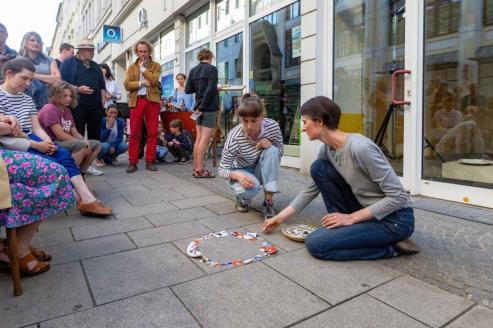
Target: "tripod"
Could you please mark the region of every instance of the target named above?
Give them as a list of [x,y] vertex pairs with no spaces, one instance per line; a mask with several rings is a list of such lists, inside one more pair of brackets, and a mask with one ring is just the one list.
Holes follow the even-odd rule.
[[397,159],[403,156],[397,156],[395,149],[395,132],[393,128],[392,143],[392,152],[384,145],[383,141],[386,134],[387,128],[389,123],[393,117],[395,111],[400,109],[400,106],[391,103],[389,106],[385,116],[383,120],[375,137],[374,141],[379,147],[387,158],[392,159]]

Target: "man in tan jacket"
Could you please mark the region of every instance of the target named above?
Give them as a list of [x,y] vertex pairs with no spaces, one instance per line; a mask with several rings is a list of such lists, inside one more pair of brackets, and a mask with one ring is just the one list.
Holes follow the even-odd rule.
[[146,169],[152,171],[156,171],[155,160],[159,119],[160,103],[160,92],[158,87],[160,76],[160,65],[152,60],[151,55],[152,48],[148,42],[144,41],[139,41],[134,48],[134,50],[138,57],[135,63],[130,66],[127,71],[124,85],[129,94],[130,120],[130,126],[131,132],[129,144],[129,165],[127,169],[127,173],[132,173],[137,170],[140,136],[144,118],[147,130],[146,165]]

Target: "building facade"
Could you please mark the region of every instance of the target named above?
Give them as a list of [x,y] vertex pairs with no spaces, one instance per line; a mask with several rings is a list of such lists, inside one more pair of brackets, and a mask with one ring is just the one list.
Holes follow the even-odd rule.
[[[286,147],[283,163],[307,173],[319,147],[318,142],[310,142],[301,132],[299,112],[300,104],[315,95],[325,95],[334,99],[342,108],[341,129],[361,133],[377,141],[402,179],[405,188],[413,194],[484,206],[493,208],[493,165],[489,162],[493,157],[493,0],[193,0],[64,0],[60,7],[52,49],[57,49],[62,42],[76,43],[80,37],[90,37],[97,46],[96,62],[106,62],[114,71],[117,82],[122,90],[125,70],[136,59],[131,49],[138,40],[145,39],[153,45],[154,59],[162,64],[163,97],[170,96],[174,88],[174,74],[187,71],[196,64],[196,54],[203,46],[215,51],[220,83],[231,87],[222,96],[224,112],[233,117],[235,104],[243,90],[257,93],[264,100],[268,115],[280,123]],[[102,41],[103,25],[119,26],[122,32],[122,43],[106,43]]]

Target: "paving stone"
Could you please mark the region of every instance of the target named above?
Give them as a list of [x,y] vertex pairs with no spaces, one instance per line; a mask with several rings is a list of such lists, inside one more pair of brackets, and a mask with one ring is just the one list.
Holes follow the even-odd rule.
[[92,238],[100,237],[108,235],[117,234],[130,231],[144,229],[153,227],[151,223],[142,217],[133,217],[133,218],[113,220],[106,222],[102,222],[98,224],[76,227],[72,228],[75,239],[79,241]]
[[12,327],[18,327],[35,323],[55,317],[71,313],[92,307],[92,303],[82,271],[81,267],[79,263],[71,263],[51,267],[49,271],[38,276],[26,279],[22,279],[23,295],[14,298],[12,293],[13,289],[12,282],[10,275],[0,275],[0,325],[5,328]]
[[97,218],[93,217],[83,216],[79,214],[69,215],[69,216],[65,215],[61,216],[50,217],[43,222],[39,227],[39,231],[51,231],[58,230],[63,228],[80,226],[100,223],[104,221],[105,222],[109,220],[114,220],[114,218]]
[[69,228],[60,228],[62,229],[50,230],[40,230],[39,232],[35,233],[33,239],[32,244],[37,247],[45,247],[69,242],[73,242],[73,238]]
[[[107,181],[107,183],[115,189],[118,190],[124,190],[128,187],[132,187],[136,185],[158,185],[160,181],[157,181],[148,177],[142,176],[132,174],[132,175],[127,174],[124,178],[120,176],[118,179],[112,179]],[[125,170],[124,168],[121,169]],[[141,166],[142,168],[142,163]]]
[[117,209],[120,211],[131,208],[132,204],[127,201],[121,194],[117,193],[111,193],[109,194],[98,194],[99,199],[105,206],[112,207],[114,211]]
[[171,187],[171,189],[189,198],[204,196],[212,195],[216,194],[208,189],[194,185],[193,186],[189,185],[177,185],[179,186],[175,186]]
[[182,209],[194,207],[203,206],[215,203],[220,203],[228,200],[229,199],[219,196],[215,195],[211,195],[209,196],[197,197],[174,201],[171,201],[172,204]]
[[398,271],[393,270],[374,262],[352,261],[345,262],[321,261],[313,258],[304,248],[296,251],[265,260],[264,262],[275,269],[327,301],[333,305],[339,303],[366,291],[369,289],[386,282],[400,275]]
[[51,262],[52,265],[57,264],[77,261],[93,257],[119,252],[136,248],[126,235],[122,234],[113,235],[82,241],[63,244],[46,248],[46,251],[51,254],[53,258]]
[[259,214],[254,212],[244,213],[239,213],[239,212],[203,219],[198,221],[210,228],[214,231],[218,231],[227,229],[249,225],[256,223],[263,222],[263,218]]
[[171,224],[183,222],[193,221],[204,218],[216,216],[215,213],[203,207],[196,207],[187,209],[168,212],[156,214],[146,215],[144,216],[151,222],[156,226],[159,226]]
[[135,295],[140,293],[149,291],[190,280],[204,275],[201,271],[173,246],[169,244],[160,244],[162,245],[153,246],[105,256],[82,261],[97,304],[101,304]]
[[224,202],[207,205],[205,205],[205,207],[216,213],[220,215],[225,214],[233,213],[237,211],[235,205],[236,203],[230,200]]
[[114,211],[114,215],[119,219],[123,219],[146,215],[161,213],[177,210],[180,209],[175,206],[167,202],[163,202],[158,204],[151,204],[146,206],[142,206],[127,208],[116,208]]
[[199,326],[193,318],[167,287],[159,290],[147,293],[80,312],[42,323],[40,328],[56,328],[77,327],[81,328],[106,327],[131,328],[163,327],[172,328],[193,328]]
[[128,202],[134,206],[143,206],[151,204],[156,204],[164,202],[182,199],[186,198],[186,197],[168,188],[164,188],[158,191],[151,191],[125,192],[121,194]]
[[212,231],[200,223],[194,222],[186,222],[182,223],[179,223],[148,229],[131,232],[128,233],[134,242],[140,247],[172,241],[194,236],[197,235],[207,234]]
[[261,223],[257,223],[252,225],[241,227],[244,229],[251,232],[255,232],[259,234],[263,238],[269,241],[279,247],[289,252],[295,250],[299,249],[304,248],[304,242],[297,242],[289,239],[282,234],[281,230],[282,226],[281,226],[273,232],[269,234],[262,233],[263,222]]
[[397,327],[416,328],[425,328],[427,326],[417,321],[373,298],[366,295],[362,295],[336,307],[330,309],[306,321],[294,326],[298,328],[317,328],[321,327],[328,328],[393,328]]
[[457,319],[447,326],[449,328],[461,328],[465,327],[484,328],[491,328],[493,325],[493,310],[487,308],[482,306],[476,306]]
[[329,307],[329,305],[281,275],[261,263],[256,263],[222,272],[172,287],[176,294],[197,319],[205,327],[231,327],[235,326],[248,327],[280,327],[295,323],[305,317],[313,315]]
[[470,307],[473,303],[469,301],[413,278],[408,276],[404,276],[377,288],[369,292],[369,294],[397,309],[433,327],[440,327]]

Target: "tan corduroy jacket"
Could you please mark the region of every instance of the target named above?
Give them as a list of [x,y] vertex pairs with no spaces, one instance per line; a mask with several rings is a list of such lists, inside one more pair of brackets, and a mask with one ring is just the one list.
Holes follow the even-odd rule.
[[[139,88],[140,78],[140,59],[137,59],[135,63],[130,66],[127,70],[124,85],[127,91],[129,91],[129,99],[128,104],[130,108],[136,107],[137,103],[137,97]],[[144,78],[148,80],[151,84],[151,87],[147,87],[146,96],[149,101],[159,103],[160,101],[160,91],[158,85],[160,78],[160,64],[156,62],[151,60],[143,74]]]
[[11,199],[10,188],[9,179],[6,167],[6,165],[2,158],[0,158],[0,209],[6,209],[11,207]]

